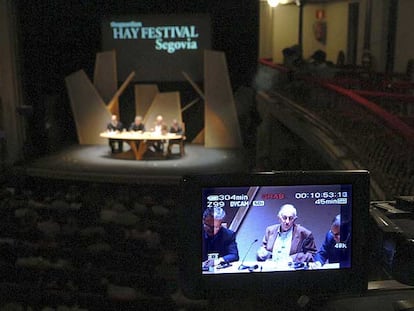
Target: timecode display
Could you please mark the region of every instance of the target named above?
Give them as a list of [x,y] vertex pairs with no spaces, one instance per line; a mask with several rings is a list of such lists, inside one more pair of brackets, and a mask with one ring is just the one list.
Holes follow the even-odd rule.
[[295,199],[333,199],[348,198],[348,192],[346,191],[340,191],[336,192],[332,191],[325,191],[323,192],[296,192],[295,195]]

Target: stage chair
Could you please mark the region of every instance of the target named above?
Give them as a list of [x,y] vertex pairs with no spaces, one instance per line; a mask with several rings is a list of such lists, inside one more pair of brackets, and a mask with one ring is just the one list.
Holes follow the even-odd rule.
[[169,141],[168,146],[167,154],[169,156],[173,155],[172,150],[173,145],[178,145],[179,147],[179,153],[181,157],[185,155],[185,149],[184,147],[186,138],[185,133],[185,123],[183,122],[181,123],[182,131],[182,139],[178,140],[173,140]]

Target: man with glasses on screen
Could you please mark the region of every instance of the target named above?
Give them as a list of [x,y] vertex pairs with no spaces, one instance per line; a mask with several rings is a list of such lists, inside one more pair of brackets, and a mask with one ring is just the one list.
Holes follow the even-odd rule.
[[316,269],[326,264],[324,263],[338,263],[346,258],[348,250],[350,239],[350,235],[345,236],[346,238],[341,241],[341,237],[340,233],[341,229],[341,215],[339,214],[334,217],[331,224],[330,229],[326,234],[324,242],[319,250],[315,256],[315,262],[311,266],[311,268]]
[[236,241],[236,233],[226,228],[222,225],[226,215],[225,211],[220,207],[216,207],[212,208],[207,208],[203,214],[203,255],[202,253],[203,268],[207,266],[216,265],[220,263],[228,263],[236,261],[239,259],[238,249]]
[[290,204],[285,204],[280,209],[278,214],[279,224],[272,225],[266,228],[262,243],[262,245],[257,252],[257,259],[260,261],[264,261],[270,259],[282,265],[286,265],[294,263],[306,263],[314,261],[314,256],[317,250],[312,232],[304,227],[295,223],[297,216],[296,208]]

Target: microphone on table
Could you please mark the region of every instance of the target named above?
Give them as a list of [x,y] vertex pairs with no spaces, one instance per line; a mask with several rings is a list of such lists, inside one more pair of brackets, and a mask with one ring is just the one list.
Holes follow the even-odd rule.
[[232,264],[228,261],[226,260],[221,262],[217,265],[217,269],[221,269],[226,268],[232,266]]
[[249,269],[252,267],[244,265],[244,262],[248,254],[254,243],[255,243],[259,240],[257,239],[255,239],[250,245],[244,257],[243,258],[241,263],[239,267],[238,266],[238,270],[242,270]]

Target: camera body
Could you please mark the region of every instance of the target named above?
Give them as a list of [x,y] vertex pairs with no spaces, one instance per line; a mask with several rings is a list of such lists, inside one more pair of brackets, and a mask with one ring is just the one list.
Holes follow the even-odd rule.
[[381,262],[386,273],[390,274],[393,278],[402,283],[409,285],[414,285],[414,196],[399,196],[393,201],[374,201],[370,203],[370,220],[372,223],[370,235],[370,239],[373,241],[372,260]]

